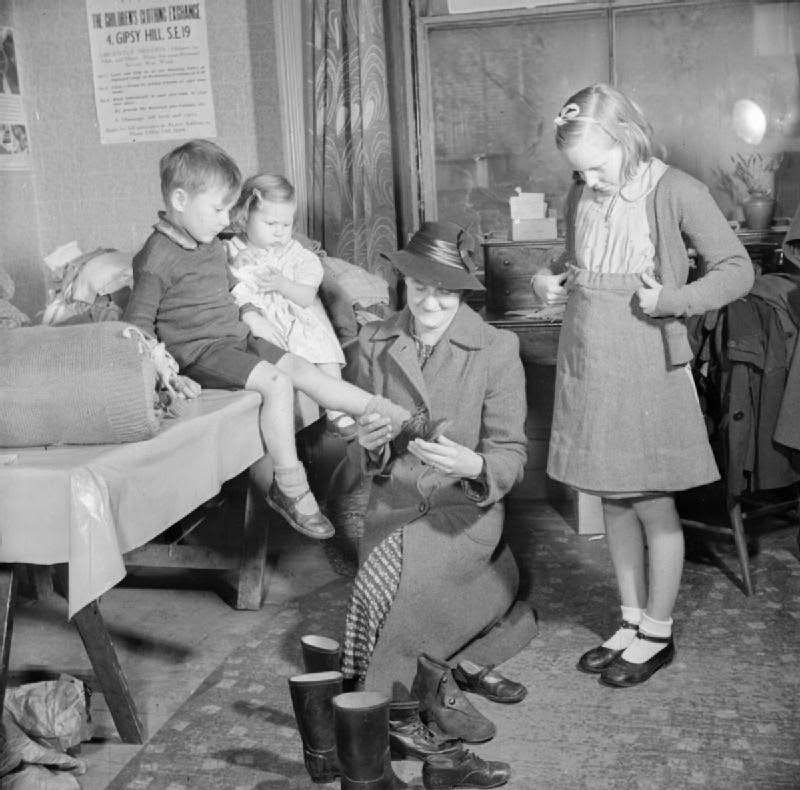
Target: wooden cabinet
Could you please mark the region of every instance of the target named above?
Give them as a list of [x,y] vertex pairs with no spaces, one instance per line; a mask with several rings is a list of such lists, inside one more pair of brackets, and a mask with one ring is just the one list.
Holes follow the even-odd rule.
[[536,306],[531,285],[531,277],[540,270],[552,267],[565,248],[562,240],[536,242],[526,241],[511,242],[507,241],[487,241],[483,243],[484,257],[484,279],[487,314],[499,316],[509,311],[530,309]]

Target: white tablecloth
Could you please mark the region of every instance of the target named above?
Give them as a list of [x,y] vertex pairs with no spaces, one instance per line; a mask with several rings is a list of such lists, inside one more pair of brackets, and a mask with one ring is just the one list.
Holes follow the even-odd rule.
[[182,417],[164,420],[160,433],[148,441],[114,445],[0,449],[5,460],[17,458],[0,466],[0,563],[25,563],[42,564],[69,563],[69,617],[119,582],[126,575],[122,554],[144,544],[218,492],[223,482],[239,474],[264,454],[257,422],[261,397],[254,392],[205,390],[199,398],[186,404]]

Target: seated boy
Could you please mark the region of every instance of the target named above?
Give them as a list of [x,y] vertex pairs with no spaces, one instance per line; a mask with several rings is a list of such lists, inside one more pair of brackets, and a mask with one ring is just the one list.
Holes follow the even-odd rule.
[[229,211],[236,199],[241,183],[240,171],[231,158],[217,145],[207,140],[192,140],[167,153],[160,161],[161,191],[166,206],[147,241],[133,259],[134,285],[123,319],[160,340],[178,362],[182,375],[176,388],[183,397],[197,397],[201,386],[231,389],[242,388],[258,391],[264,398],[259,418],[262,438],[274,464],[274,478],[266,502],[303,535],[319,539],[331,537],[335,532],[314,498],[296,451],[293,414],[294,388],[300,389],[325,408],[337,409],[358,417],[368,413],[389,417],[396,433],[410,413],[384,398],[376,397],[350,384],[328,376],[312,364],[250,333],[231,294],[226,251],[217,235],[229,224]]

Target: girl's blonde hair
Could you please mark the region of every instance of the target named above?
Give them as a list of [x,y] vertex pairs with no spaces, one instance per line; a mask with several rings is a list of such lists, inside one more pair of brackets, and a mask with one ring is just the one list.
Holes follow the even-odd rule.
[[244,233],[248,219],[251,213],[260,209],[265,202],[278,203],[295,203],[295,191],[293,186],[284,176],[275,174],[260,174],[248,178],[243,185],[239,198],[231,211],[230,229],[237,233]]
[[568,149],[579,143],[590,128],[600,128],[615,142],[620,144],[623,153],[622,170],[623,178],[627,180],[635,173],[640,163],[648,161],[653,157],[656,147],[652,128],[637,104],[620,91],[604,83],[596,83],[577,92],[566,101],[555,121],[555,141],[559,150]]

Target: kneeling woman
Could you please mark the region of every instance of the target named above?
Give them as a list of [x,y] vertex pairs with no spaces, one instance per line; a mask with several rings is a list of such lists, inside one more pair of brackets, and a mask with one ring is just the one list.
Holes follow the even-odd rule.
[[403,251],[386,256],[406,278],[407,306],[395,316],[365,327],[360,334],[356,383],[417,413],[416,425],[390,442],[390,424],[378,415],[366,415],[361,422],[358,442],[352,442],[347,463],[372,477],[371,493],[359,550],[359,566],[347,614],[341,671],[367,690],[385,693],[398,702],[410,691],[427,722],[435,722],[445,735],[474,743],[490,739],[495,727],[466,700],[462,688],[498,702],[519,702],[526,688],[501,676],[493,667],[519,652],[537,632],[530,605],[516,600],[519,576],[516,561],[502,538],[505,494],[521,479],[526,458],[526,401],[524,375],[515,334],[489,326],[461,300],[464,292],[483,288],[472,272],[468,253],[462,249],[463,229],[451,223],[425,223]]

